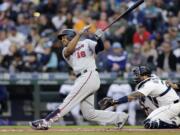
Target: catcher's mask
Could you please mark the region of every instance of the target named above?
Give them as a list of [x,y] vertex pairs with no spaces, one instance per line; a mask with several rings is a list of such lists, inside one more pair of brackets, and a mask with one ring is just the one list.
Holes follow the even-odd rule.
[[70,41],[76,36],[76,32],[72,29],[65,29],[60,32],[59,33],[57,37],[60,41],[64,35],[65,36],[66,36],[69,41]]
[[149,76],[150,78],[151,74],[151,70],[148,68],[144,66],[139,66],[137,67],[132,70],[134,78],[135,83],[137,84],[141,82],[142,81],[143,81],[141,78],[141,76]]

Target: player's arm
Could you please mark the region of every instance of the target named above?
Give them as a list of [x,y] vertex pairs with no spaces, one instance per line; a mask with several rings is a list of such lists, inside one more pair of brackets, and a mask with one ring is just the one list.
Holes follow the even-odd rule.
[[180,83],[174,83],[170,81],[166,81],[166,83],[178,92],[180,92]]
[[97,44],[95,48],[95,53],[97,54],[102,51],[104,50],[104,46],[103,42],[101,38],[103,36],[104,32],[100,29],[98,29],[95,33],[95,37],[97,41]]
[[97,44],[95,48],[95,53],[98,54],[100,52],[104,50],[104,46],[103,42],[101,38],[100,38],[98,39],[97,40]]
[[134,91],[136,92],[133,92],[127,96],[125,96],[121,98],[117,99],[119,100],[115,100],[113,101],[117,104],[121,104],[133,101],[134,100],[138,99],[145,96],[145,95],[138,91]]
[[133,100],[135,100],[145,96],[145,95],[138,91],[134,91],[136,92],[133,92],[127,96],[129,102]]
[[118,105],[116,104],[121,104],[129,102],[133,100],[135,100],[145,96],[145,95],[138,91],[134,91],[136,92],[133,92],[127,96],[123,96],[125,97],[120,98],[117,100],[113,100],[112,98],[108,97],[105,98],[99,101],[99,104],[100,108],[104,110],[105,109],[111,106]]
[[85,26],[81,31],[76,33],[76,35],[68,44],[64,51],[64,55],[66,58],[70,56],[74,51],[77,44],[82,34],[88,31],[90,27],[90,25],[86,26]]
[[70,41],[64,51],[64,55],[65,57],[69,57],[74,51],[78,41],[79,41],[80,38],[82,34],[81,33],[77,33],[75,37]]

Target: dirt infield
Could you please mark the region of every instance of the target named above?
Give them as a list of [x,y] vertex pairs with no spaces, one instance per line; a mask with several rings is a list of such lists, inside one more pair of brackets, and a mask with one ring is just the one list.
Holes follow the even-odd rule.
[[[45,131],[48,132],[179,132],[180,134],[180,129],[151,129],[135,128],[125,128],[121,129],[113,128],[52,128],[48,130]],[[39,130],[34,130],[30,128],[0,128],[0,133],[7,132],[43,132]]]

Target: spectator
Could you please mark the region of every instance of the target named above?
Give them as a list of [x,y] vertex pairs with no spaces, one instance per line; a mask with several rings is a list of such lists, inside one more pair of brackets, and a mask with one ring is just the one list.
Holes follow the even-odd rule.
[[[125,33],[128,26],[128,24],[126,20],[122,18],[122,19],[117,22],[111,27],[110,27],[109,31],[109,35],[108,38],[110,39],[111,43],[114,42],[119,42],[123,43],[123,39],[124,33]],[[116,18],[123,12],[124,12],[124,10],[128,7],[124,8],[126,7],[120,7],[120,9],[119,9],[120,11],[116,11],[114,15],[111,19],[115,19]]]
[[[114,12],[112,11],[111,7],[108,2],[104,1],[100,1],[99,4],[100,8],[99,6],[101,12],[106,12],[108,17],[113,15]],[[97,11],[98,11],[98,10],[97,9]]]
[[30,32],[30,23],[29,25],[30,19],[29,18],[31,17],[27,16],[23,15],[25,14],[18,14],[17,18],[17,22],[18,26],[17,27],[17,31],[21,33],[25,36],[27,37],[27,36]]
[[73,28],[77,31],[81,30],[85,25],[90,24],[91,24],[91,28],[90,31],[93,32],[94,32],[96,28],[94,20],[88,15],[90,14],[89,11],[86,11],[84,12],[79,15],[78,14],[78,18],[75,22]]
[[66,20],[64,24],[67,28],[73,28],[74,23],[73,19],[73,15],[71,13],[67,13]]
[[42,33],[47,29],[53,29],[54,31],[54,28],[50,20],[47,19],[49,18],[45,15],[43,14],[41,15],[40,15],[38,19],[38,23],[39,33],[41,34]]
[[16,68],[12,67],[14,63],[14,61],[16,58],[16,53],[18,53],[17,48],[17,46],[15,45],[11,45],[9,49],[9,54],[5,55],[3,58],[2,63],[1,63],[4,68],[8,71],[13,72],[16,70],[14,69]]
[[134,11],[134,13],[133,11],[130,15],[129,13],[128,21],[129,25],[134,25],[132,24],[136,25],[141,24],[144,22],[144,12],[141,10],[140,9],[138,6]]
[[143,25],[145,24],[140,24],[142,23],[138,24],[137,30],[136,31],[133,36],[133,42],[134,44],[139,43],[137,44],[143,45],[145,41],[147,41],[150,37],[151,33],[150,35],[150,32],[147,31],[145,26]]
[[27,40],[31,41],[33,46],[36,47],[39,43],[42,37],[40,37],[38,30],[38,28],[36,26],[32,26],[29,34],[27,38]]
[[178,37],[177,40],[178,44],[177,48],[173,51],[173,54],[177,57],[177,61],[178,65],[177,64],[178,69],[177,67],[178,70],[176,71],[180,72],[180,37]]
[[22,51],[23,65],[23,71],[30,72],[32,72],[37,70],[37,57],[35,52],[34,51],[34,46],[30,43],[32,42],[28,42],[28,40],[25,46],[25,50]]
[[150,42],[144,42],[144,44],[142,48],[142,53],[144,56],[146,60],[146,65],[148,65],[148,67],[155,71],[156,70],[156,66],[157,54],[158,56],[157,51],[155,47],[156,47],[156,46],[154,42],[153,41],[152,39]]
[[108,23],[107,19],[107,15],[106,12],[101,12],[100,14],[100,18],[96,23],[97,30],[98,29],[105,29],[103,28],[107,27]]
[[50,42],[46,43],[43,47],[44,49],[44,53],[42,57],[43,64],[42,71],[45,72],[50,72],[57,71],[58,63],[58,59],[56,53],[51,51],[52,49],[51,50],[52,44],[52,42],[48,41]]
[[10,54],[10,47],[12,44],[8,38],[7,37],[7,32],[2,28],[0,28],[0,54],[3,56]]
[[62,7],[58,10],[58,14],[54,16],[53,15],[51,22],[52,20],[52,23],[56,29],[57,30],[59,30],[64,24],[66,20],[66,16],[67,8],[66,7]]
[[169,27],[168,31],[170,40],[172,47],[173,51],[176,47],[177,49],[178,44],[177,40],[178,34],[178,29],[175,27]]
[[26,39],[26,36],[19,32],[17,30],[16,26],[11,26],[9,29],[8,34],[8,38],[12,44],[15,44],[19,49],[23,47],[24,47]]
[[123,50],[122,45],[118,42],[114,42],[112,46],[112,51],[111,53],[107,55],[107,61],[108,71],[113,72],[120,73],[120,74],[126,70],[127,54],[127,52]]
[[88,14],[87,16],[87,14],[89,13],[85,12],[81,14],[80,14],[75,22],[74,26],[72,27],[77,31],[78,31],[83,28],[86,24]]
[[132,55],[129,57],[128,62],[128,67],[127,65],[128,69],[129,72],[132,68],[133,67],[141,65],[145,65],[146,63],[146,59],[144,55],[142,54],[142,50],[140,49],[142,49],[140,44],[135,44],[134,46],[133,44],[133,48]]
[[163,21],[162,18],[161,12],[160,11],[155,5],[154,1],[152,0],[146,0],[145,6],[143,10],[145,17],[144,15],[145,19],[144,17],[144,23],[148,31],[153,32],[160,26],[162,21]]
[[58,4],[56,3],[54,2],[56,1],[50,0],[46,0],[48,1],[40,2],[40,4],[38,6],[37,11],[43,14],[45,14],[49,17],[47,18],[50,18],[56,13]]
[[177,60],[176,56],[173,53],[171,48],[171,44],[168,42],[163,42],[162,45],[162,53],[158,55],[157,60],[157,73],[161,75],[164,72],[168,73],[175,72],[176,72]]
[[108,57],[106,56],[110,54],[112,50],[110,49],[112,49],[111,46],[110,41],[109,40],[105,40],[104,43],[104,50],[102,52],[98,53],[96,60],[97,64],[97,67],[100,72],[105,72],[106,70],[106,73],[108,68],[107,65],[107,59],[106,58]]

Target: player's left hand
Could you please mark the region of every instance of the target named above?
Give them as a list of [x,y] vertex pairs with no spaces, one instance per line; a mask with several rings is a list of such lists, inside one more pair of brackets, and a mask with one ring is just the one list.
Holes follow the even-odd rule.
[[109,97],[106,97],[104,98],[98,102],[99,105],[101,110],[103,110],[111,106],[114,106],[116,103],[114,99],[113,101],[113,99]]
[[79,33],[82,34],[88,32],[88,31],[91,27],[91,25],[86,25],[88,26],[83,27],[82,31],[81,29]]
[[104,33],[101,29],[97,29],[95,33],[95,35],[98,37],[96,38],[101,38],[102,37]]

